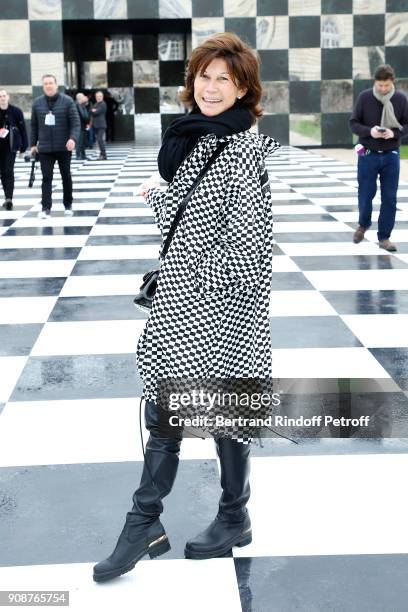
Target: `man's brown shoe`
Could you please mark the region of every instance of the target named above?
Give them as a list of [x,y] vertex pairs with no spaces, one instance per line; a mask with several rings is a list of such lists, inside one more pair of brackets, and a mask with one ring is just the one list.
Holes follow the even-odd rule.
[[366,229],[366,228],[360,225],[359,225],[357,229],[354,234],[353,238],[353,242],[357,244],[358,243],[359,243],[363,240]]
[[389,239],[384,239],[386,240],[379,241],[379,247],[384,249],[390,252],[394,252],[398,250],[397,249],[396,245],[392,243]]

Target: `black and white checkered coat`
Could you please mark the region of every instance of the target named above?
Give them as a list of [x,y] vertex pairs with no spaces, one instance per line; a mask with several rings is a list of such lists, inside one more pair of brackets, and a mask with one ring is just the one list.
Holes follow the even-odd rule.
[[137,345],[137,365],[144,384],[144,398],[156,400],[156,385],[159,378],[189,378],[270,377],[272,365],[269,308],[272,273],[272,198],[263,160],[280,146],[272,137],[247,130],[218,138],[213,134],[202,136],[190,154],[183,162],[166,191],[155,188],[150,189],[146,201],[153,211],[164,240],[178,206],[218,143],[230,141],[193,194],[182,217],[165,258],[162,262],[158,287],[150,314]]

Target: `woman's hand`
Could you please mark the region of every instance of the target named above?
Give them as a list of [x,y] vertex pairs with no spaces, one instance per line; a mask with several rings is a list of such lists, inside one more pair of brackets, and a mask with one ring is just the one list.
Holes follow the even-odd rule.
[[160,188],[160,175],[157,171],[156,173],[152,174],[149,178],[136,189],[135,195],[141,195],[146,200],[148,193],[151,188]]

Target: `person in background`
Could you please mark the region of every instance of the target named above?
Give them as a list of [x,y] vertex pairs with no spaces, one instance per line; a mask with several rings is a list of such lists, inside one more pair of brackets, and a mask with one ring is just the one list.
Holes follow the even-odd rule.
[[58,87],[55,75],[46,74],[42,77],[44,94],[34,100],[32,108],[31,125],[31,155],[38,153],[43,177],[42,184],[42,210],[38,213],[38,217],[44,219],[49,218],[52,205],[52,184],[55,161],[58,162],[63,184],[63,202],[66,216],[73,216],[72,205],[73,200],[72,193],[72,179],[70,167],[72,153],[80,136],[80,119],[74,101],[67,95],[58,92]]
[[10,104],[8,92],[4,89],[0,89],[0,169],[1,181],[4,192],[5,200],[2,206],[7,210],[12,210],[13,206],[14,178],[14,167],[17,150],[20,154],[21,158],[28,146],[28,142],[26,128],[23,113],[21,109]]
[[119,107],[118,103],[109,90],[107,90],[105,96],[105,102],[107,106],[106,121],[107,122],[106,139],[108,142],[112,142],[114,139],[114,115]]
[[95,132],[95,136],[99,147],[100,153],[99,160],[107,160],[105,144],[107,123],[106,120],[107,105],[104,101],[104,95],[102,91],[97,91],[95,94],[96,104],[91,109],[92,124]]
[[76,104],[81,124],[80,138],[78,144],[76,148],[76,159],[81,160],[86,160],[87,158],[85,153],[86,137],[87,139],[86,129],[89,122],[89,113],[86,105],[88,101],[87,97],[83,93],[79,92],[76,96]]
[[377,176],[380,176],[381,202],[377,235],[380,248],[392,252],[397,250],[396,246],[389,240],[395,223],[400,164],[399,149],[402,137],[408,133],[408,102],[405,94],[395,89],[395,72],[389,64],[378,66],[374,76],[374,86],[360,93],[350,119],[351,131],[359,136],[359,143],[365,147],[359,155],[357,176],[358,186],[359,224],[353,238],[354,243],[361,242],[367,229],[371,226],[372,204],[377,188]]
[[91,98],[91,94],[84,94],[86,98],[86,103],[85,105],[88,112],[89,118],[89,122],[86,129],[86,148],[88,148],[93,149],[95,140],[90,113],[92,106]]

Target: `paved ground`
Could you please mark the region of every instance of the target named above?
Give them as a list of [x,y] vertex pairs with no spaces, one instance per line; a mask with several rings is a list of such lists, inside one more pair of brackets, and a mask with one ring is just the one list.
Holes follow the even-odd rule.
[[[333,158],[337,160],[345,162],[352,165],[356,165],[357,161],[357,156],[354,149],[343,149],[330,148],[328,149],[321,148],[317,149],[308,149],[309,152]],[[406,159],[401,160],[400,176],[401,180],[408,181],[408,160]]]
[[[379,251],[375,236],[379,202],[375,199],[373,225],[362,244],[351,243],[357,217],[355,169],[347,160],[334,160],[334,151],[310,152],[284,147],[266,161],[273,198],[275,250],[270,310],[275,374],[278,378],[334,379],[338,385],[368,379],[391,385],[392,393],[360,393],[357,405],[346,405],[346,410],[363,410],[374,416],[370,435],[347,428],[339,432],[351,439],[334,437],[336,428],[326,428],[321,439],[292,434],[298,444],[276,436],[252,447],[250,511],[254,538],[249,546],[234,549],[229,557],[204,561],[189,561],[182,556],[185,540],[203,529],[214,517],[220,492],[218,465],[212,440],[184,439],[177,483],[165,502],[164,522],[172,549],[158,560],[142,560],[132,572],[104,586],[92,582],[92,565],[112,552],[141,475],[143,458],[138,429],[138,408],[142,386],[135,368],[135,344],[146,319],[131,301],[145,271],[156,266],[160,237],[151,211],[133,189],[156,169],[157,147],[126,145],[108,148],[108,161],[74,162],[74,218],[64,217],[58,170],[51,219],[38,220],[40,186],[38,177],[33,190],[27,189],[27,166],[18,159],[15,210],[0,210],[0,577],[1,589],[69,589],[71,611],[104,611],[235,612],[407,612],[408,539],[407,518],[408,426],[408,184],[401,182],[394,239],[400,250],[394,255]],[[301,409],[324,413],[331,408],[312,397]]]

